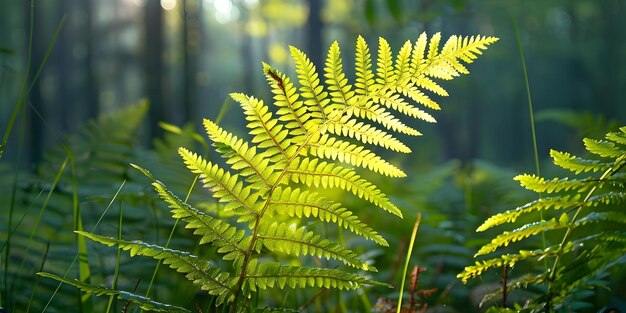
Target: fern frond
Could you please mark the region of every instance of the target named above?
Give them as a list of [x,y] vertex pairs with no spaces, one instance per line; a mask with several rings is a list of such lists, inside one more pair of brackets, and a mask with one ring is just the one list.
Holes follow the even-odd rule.
[[606,135],[606,139],[614,142],[618,144],[626,145],[626,127],[622,127],[621,129],[620,127],[621,132],[615,132],[607,133]]
[[587,191],[595,186],[598,182],[592,179],[581,180],[565,178],[561,179],[557,178],[550,180],[546,180],[545,178],[537,176],[533,174],[522,174],[514,177],[514,180],[519,181],[521,186],[529,190],[539,193],[556,193],[564,191],[575,191],[581,193]]
[[327,125],[327,131],[334,135],[338,135],[355,139],[367,144],[377,145],[378,146],[395,151],[405,153],[410,153],[412,150],[399,140],[391,135],[368,124],[351,119],[345,116],[340,122],[329,122]]
[[356,196],[360,197],[393,214],[401,217],[403,213],[374,185],[361,177],[357,173],[352,170],[316,159],[302,158],[296,158],[287,172],[294,183],[302,183],[311,187],[338,188],[352,192]]
[[[504,223],[514,222],[521,217],[537,211],[546,211],[555,215],[557,210],[568,209],[557,218],[527,224],[510,232],[506,231],[481,248],[475,256],[487,254],[518,240],[557,229],[566,229],[557,243],[544,250],[524,251],[477,263],[457,276],[465,282],[469,278],[478,276],[488,268],[507,265],[526,259],[546,260],[550,256],[551,266],[540,275],[540,280],[525,281],[532,284],[547,283],[547,291],[535,301],[551,311],[570,298],[575,288],[585,288],[594,285],[594,275],[620,263],[626,249],[624,233],[600,228],[590,229],[583,226],[593,223],[613,224],[617,227],[626,224],[626,215],[620,210],[626,198],[624,179],[626,164],[626,148],[623,144],[626,140],[626,127],[622,127],[619,133],[608,133],[605,140],[583,139],[587,150],[596,155],[593,159],[583,159],[565,152],[551,151],[554,164],[577,174],[584,172],[601,172],[600,176],[581,179],[560,178],[548,179],[533,175],[520,175],[514,178],[525,188],[540,193],[551,193],[551,197],[539,199],[512,210],[492,216],[479,227],[479,232]],[[593,232],[584,238],[573,239],[576,234],[583,232]],[[567,254],[571,255],[566,264],[563,257]]]
[[296,148],[292,144],[290,138],[288,138],[289,130],[276,120],[270,110],[262,101],[253,97],[249,97],[240,93],[232,93],[231,96],[235,101],[239,102],[246,116],[247,126],[250,130],[249,134],[253,136],[252,143],[256,143],[258,148],[266,149],[263,153],[265,157],[271,158],[273,161],[285,159],[289,159],[294,153]]
[[498,248],[503,246],[507,246],[511,243],[536,235],[542,232],[566,227],[567,225],[558,221],[554,218],[547,221],[541,221],[525,225],[510,232],[506,231],[492,239],[490,243],[483,246],[475,255],[475,257],[493,252]]
[[410,70],[411,60],[412,45],[410,41],[406,41],[404,45],[401,48],[396,58],[394,73],[396,82],[399,84],[407,84],[410,79],[412,74]]
[[282,289],[286,287],[293,288],[304,288],[308,287],[329,288],[352,290],[360,288],[363,285],[368,285],[386,287],[390,287],[390,285],[365,278],[364,277],[334,269],[286,266],[273,262],[266,262],[261,264],[255,269],[250,269],[250,271],[246,276],[246,283],[253,292],[259,289],[273,288],[276,287]]
[[311,216],[316,217],[325,222],[331,222],[351,231],[356,234],[373,241],[382,246],[388,246],[388,242],[374,230],[359,220],[357,216],[347,209],[342,207],[340,203],[325,199],[314,192],[297,188],[293,189],[289,187],[283,189],[279,187],[274,191],[271,203],[274,212],[300,218],[304,216],[307,217]]
[[357,106],[350,107],[346,112],[347,116],[353,114],[358,117],[376,122],[382,125],[387,129],[413,136],[418,136],[422,135],[420,132],[406,125],[390,113],[383,107],[372,102],[367,104],[363,107]]
[[607,222],[626,224],[626,214],[619,212],[592,212],[587,215],[575,221],[575,226],[580,226],[585,225],[590,223]]
[[480,261],[476,261],[474,265],[465,267],[464,271],[456,276],[465,284],[470,279],[479,276],[486,271],[492,268],[507,266],[512,267],[517,263],[526,260],[539,260],[549,257],[553,257],[561,253],[568,253],[582,246],[582,243],[577,243],[569,242],[564,246],[556,245],[548,247],[544,249],[528,250],[519,250],[518,253],[512,254],[505,254],[495,258]]
[[356,46],[355,68],[356,74],[356,79],[355,88],[356,94],[366,96],[372,92],[374,88],[374,75],[371,69],[371,55],[367,44],[362,36],[358,36]]
[[[406,86],[400,86],[396,87],[396,91],[400,93],[406,97],[431,109],[435,110],[439,110],[441,109],[440,105],[433,100],[415,86],[408,85]],[[414,108],[407,111],[407,115],[416,117],[428,122],[434,122],[434,118],[428,114],[418,109]]]
[[[335,40],[329,49],[325,65],[325,74],[326,82],[331,98],[331,105],[326,107],[325,110],[326,115],[331,115],[331,112],[336,110],[338,111],[352,105],[356,100],[354,96],[355,94],[344,73],[343,68],[339,45]],[[331,117],[336,118],[336,115]]]
[[94,294],[98,296],[113,296],[122,301],[129,301],[133,303],[143,310],[156,312],[173,313],[189,313],[190,311],[184,308],[154,301],[151,299],[133,293],[111,289],[104,287],[88,285],[76,279],[72,280],[68,279],[52,274],[43,272],[39,272],[37,275],[55,280],[75,287],[86,293]]
[[597,140],[586,138],[583,141],[587,150],[592,153],[601,156],[601,157],[614,158],[618,157],[624,154],[625,152],[623,147],[616,146],[613,142],[601,140]]
[[210,139],[213,141],[217,151],[226,159],[226,163],[231,165],[232,169],[237,170],[239,175],[245,177],[247,182],[251,184],[249,188],[258,189],[268,188],[273,185],[278,181],[279,173],[273,169],[276,168],[275,164],[261,154],[257,153],[257,148],[234,135],[226,131],[208,119],[204,119],[203,123]]
[[314,127],[316,123],[307,123],[311,116],[308,112],[308,108],[303,102],[299,100],[299,95],[293,84],[287,76],[263,62],[263,71],[274,95],[274,103],[278,108],[277,113],[279,120],[285,122],[284,126],[292,136],[296,136],[306,135],[310,128]]
[[231,301],[236,283],[236,278],[231,278],[229,272],[223,272],[219,269],[210,265],[210,262],[199,259],[198,257],[187,252],[183,252],[145,243],[141,241],[127,241],[80,231],[75,231],[80,235],[88,238],[92,240],[108,246],[117,246],[125,251],[129,251],[131,257],[137,255],[142,255],[150,257],[157,260],[163,260],[163,263],[180,273],[184,273],[187,278],[202,289],[212,295],[217,296],[217,303],[220,304],[226,301]]
[[384,38],[380,37],[379,41],[377,61],[377,74],[376,83],[381,86],[380,89],[385,87],[394,85],[397,80],[396,75],[394,75],[393,58],[391,48],[388,43]]
[[430,91],[440,96],[447,96],[449,95],[446,90],[434,81],[428,77],[423,75],[422,77],[412,79],[416,85],[417,86]]
[[371,170],[390,177],[407,177],[404,172],[395,166],[389,163],[371,151],[361,146],[357,145],[331,137],[327,135],[323,135],[316,143],[310,143],[310,153],[321,158],[325,158],[342,162],[352,165],[370,169]]
[[561,152],[554,150],[550,150],[550,156],[552,157],[554,164],[578,174],[582,172],[596,172],[605,171],[613,165],[612,163],[603,162],[599,160],[593,160],[585,159],[578,157],[572,155],[566,152]]
[[[389,91],[385,93],[376,95],[372,97],[373,101],[377,103],[380,103],[386,107],[393,109],[405,115],[423,120],[432,123],[437,122],[431,115],[420,109],[407,103],[401,96],[393,91]],[[433,109],[440,109],[438,105],[429,102],[429,103]]]
[[224,253],[223,260],[234,260],[242,258],[245,253],[245,247],[247,247],[247,240],[244,240],[245,230],[239,230],[223,221],[212,217],[204,213],[193,208],[179,199],[168,190],[165,185],[158,181],[154,181],[152,184],[159,195],[170,207],[174,219],[181,219],[187,223],[186,228],[194,230],[194,234],[201,236],[199,244],[205,244],[210,243],[217,248],[218,253]]
[[580,204],[580,195],[569,196],[547,197],[536,200],[515,209],[496,214],[490,217],[478,227],[476,231],[479,232],[485,231],[491,228],[507,223],[512,223],[516,221],[518,217],[532,212],[552,209],[555,210],[560,210],[574,207]]
[[320,124],[327,119],[325,109],[329,102],[328,94],[320,83],[320,81],[314,65],[304,53],[298,49],[290,45],[290,51],[295,64],[300,84],[300,94],[305,99],[304,103],[308,108],[309,114],[311,114],[312,121],[316,124]]
[[439,43],[441,38],[439,32],[431,37],[428,55],[428,60],[433,60],[425,70],[425,74],[432,77],[448,80],[461,74],[467,74],[467,69],[458,62],[458,58],[468,64],[473,62],[482,52],[481,50],[485,50],[487,46],[499,40],[494,37],[479,36],[463,37],[451,36],[440,53],[437,52]]
[[281,223],[275,222],[269,225],[262,225],[259,229],[259,240],[265,247],[271,251],[283,253],[298,256],[301,254],[340,260],[347,265],[354,267],[358,269],[367,270],[377,272],[376,268],[360,260],[356,253],[326,239],[322,239],[320,236],[306,230],[306,227],[299,227],[294,223]]
[[259,197],[259,194],[255,192],[248,186],[244,186],[242,182],[238,180],[238,175],[234,175],[214,164],[208,161],[184,148],[179,148],[179,153],[183,159],[186,165],[193,173],[200,174],[200,178],[207,188],[213,192],[213,196],[221,202],[226,202],[224,209],[226,211],[231,211],[241,216],[241,221],[247,221],[259,215],[256,201]]

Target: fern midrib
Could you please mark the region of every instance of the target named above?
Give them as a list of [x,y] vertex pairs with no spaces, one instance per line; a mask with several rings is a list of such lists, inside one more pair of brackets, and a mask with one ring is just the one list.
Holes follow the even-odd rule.
[[262,116],[261,116],[255,112],[257,111],[253,109],[255,108],[252,108],[260,123],[259,123],[263,128],[272,142],[274,143],[274,145],[281,153],[285,158],[289,158],[285,151],[280,144],[272,134],[271,130],[266,127],[266,123],[263,120]]
[[[303,241],[304,240],[293,239],[286,237],[270,236],[261,234],[257,237],[268,240],[283,241],[301,244],[312,247],[316,249],[322,250],[328,254],[334,255],[336,259],[340,260],[354,267],[358,267],[358,265],[342,256],[338,253],[320,245],[321,240],[315,243]],[[316,255],[318,254],[308,253],[310,255]],[[345,249],[344,252],[350,251]],[[312,241],[315,238],[311,238]],[[306,252],[302,254],[307,254]],[[319,238],[316,239],[319,240]],[[341,246],[336,246],[339,247]]]
[[[201,269],[194,263],[190,262],[184,258],[177,258],[180,260],[186,263],[191,267],[204,274],[202,277],[205,278],[207,277],[217,284],[226,289],[230,291],[231,295],[232,293],[233,295],[234,291],[231,286],[226,285],[220,281],[217,277],[218,276],[214,277],[210,275],[206,275],[205,271]],[[178,267],[181,268],[183,267]]]
[[[243,255],[246,251],[240,247],[239,247],[237,243],[230,240],[232,238],[223,236],[223,233],[219,232],[214,232],[217,236],[217,237],[226,242],[231,246],[235,248],[236,251],[238,251]],[[201,221],[203,225],[207,228],[213,230],[213,228],[209,225],[202,219],[200,218],[196,218],[195,221]]]
[[221,190],[226,190],[229,195],[233,196],[238,202],[242,204],[245,209],[251,214],[258,217],[260,212],[256,212],[252,207],[249,207],[244,198],[243,201],[239,196],[239,194],[233,193],[228,187],[228,186],[222,183],[218,180],[215,181],[218,181],[218,185],[223,189]]
[[293,104],[288,96],[286,92],[284,81],[281,77],[276,77],[279,79],[276,83],[278,88],[280,89],[285,100],[284,100],[291,113],[294,117],[294,119],[298,124],[303,133],[307,135],[308,131],[305,127],[300,118],[293,108]]

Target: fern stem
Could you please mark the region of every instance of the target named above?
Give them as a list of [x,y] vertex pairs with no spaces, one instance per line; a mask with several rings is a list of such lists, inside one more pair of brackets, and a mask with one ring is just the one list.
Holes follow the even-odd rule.
[[545,309],[545,312],[550,312],[551,308],[551,302],[553,294],[552,290],[557,273],[558,265],[563,254],[563,248],[567,241],[575,225],[576,220],[591,197],[607,178],[619,171],[626,165],[626,153],[617,158],[615,165],[606,170],[598,180],[598,183],[592,187],[578,207],[573,216],[559,245],[559,250],[555,258],[548,280],[548,296]]
[[415,223],[413,229],[406,257],[399,293],[398,303],[396,313],[400,313],[402,308],[403,292],[404,287],[411,256],[415,240],[422,216],[421,212],[419,212]]

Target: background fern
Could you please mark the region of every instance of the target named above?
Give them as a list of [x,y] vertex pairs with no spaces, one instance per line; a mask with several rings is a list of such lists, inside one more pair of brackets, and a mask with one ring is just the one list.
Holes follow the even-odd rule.
[[[523,225],[498,235],[480,249],[475,256],[481,256],[499,252],[499,256],[480,261],[464,270],[458,277],[465,282],[471,278],[479,276],[489,269],[506,266],[515,269],[517,263],[530,262],[546,262],[546,268],[542,271],[532,272],[509,282],[507,288],[520,288],[528,285],[540,287],[541,293],[535,298],[531,307],[534,311],[555,310],[571,306],[577,292],[606,285],[602,280],[609,271],[625,263],[626,239],[623,229],[626,218],[622,205],[625,198],[624,166],[626,162],[626,127],[621,127],[620,131],[607,133],[604,140],[584,139],[584,145],[590,156],[585,158],[554,150],[550,154],[555,164],[571,172],[576,177],[548,179],[526,174],[515,177],[524,188],[545,195],[539,199],[528,203],[515,209],[494,215],[485,221],[477,230],[485,231],[494,227],[520,220]],[[547,246],[532,250],[517,250],[505,248],[515,243],[545,233]],[[545,220],[537,220],[538,212],[544,212]]]
[[[37,279],[36,272],[43,270],[79,278],[81,271],[91,277],[82,283],[102,284],[112,281],[115,274],[115,258],[106,256],[109,251],[99,246],[79,247],[78,236],[71,234],[77,214],[82,218],[82,229],[92,230],[100,220],[97,229],[104,232],[117,232],[120,211],[124,212],[123,231],[139,234],[149,240],[164,243],[174,222],[170,217],[163,218],[162,210],[157,208],[162,204],[154,200],[152,194],[146,193],[142,175],[128,168],[128,160],[140,160],[156,168],[159,174],[171,176],[168,182],[173,190],[185,194],[194,180],[193,175],[181,169],[171,155],[174,148],[180,145],[191,145],[196,141],[192,139],[193,132],[189,126],[156,140],[154,152],[144,149],[138,140],[148,107],[147,103],[141,103],[121,110],[104,114],[80,127],[78,133],[60,138],[61,144],[47,151],[42,162],[33,174],[19,171],[0,162],[0,189],[3,195],[10,195],[0,199],[1,236],[3,305],[8,309],[19,308],[42,311],[49,300],[48,311],[63,311],[70,307],[99,312],[104,310],[106,302],[83,296],[83,304],[73,288],[64,285],[55,293],[58,283],[47,279]],[[139,279],[143,280],[136,292],[145,292],[154,270],[153,262],[126,262],[122,255],[121,271],[134,273],[118,277],[118,287],[131,290]],[[185,278],[162,271],[152,288],[154,293],[160,294],[178,284]],[[177,245],[192,250],[196,244],[189,239],[190,235],[183,231],[175,239]],[[206,198],[206,192],[198,189],[190,195],[200,203]],[[112,200],[116,200],[105,215],[105,210]],[[216,205],[212,203],[202,206],[209,209]],[[20,180],[15,183],[16,172]],[[81,253],[81,259],[75,258]]]
[[[336,225],[383,246],[388,244],[380,235],[358,219],[358,215],[331,197],[322,196],[324,189],[338,189],[347,191],[381,209],[401,217],[401,211],[378,187],[355,171],[352,167],[361,167],[391,177],[405,177],[405,173],[364,146],[368,144],[406,153],[412,151],[389,131],[415,135],[420,133],[393,115],[398,113],[430,122],[435,122],[430,114],[409,103],[407,98],[436,111],[441,107],[424,92],[448,95],[434,79],[448,80],[469,72],[461,62],[470,63],[490,44],[498,40],[493,37],[450,37],[440,49],[441,36],[437,33],[429,39],[423,33],[414,44],[407,41],[394,59],[389,45],[382,37],[379,41],[376,73],[372,69],[369,47],[361,37],[357,40],[356,61],[357,83],[351,86],[344,73],[338,42],[330,46],[324,70],[325,85],[322,84],[313,64],[300,50],[291,48],[300,87],[296,87],[287,76],[263,63],[263,70],[274,96],[275,113],[262,100],[235,92],[232,97],[243,109],[251,137],[250,143],[226,131],[210,120],[204,120],[204,126],[216,150],[230,166],[230,170],[185,148],[177,150],[188,169],[196,174],[222,206],[217,216],[191,206],[179,198],[145,169],[135,166],[152,180],[155,190],[169,206],[174,218],[181,219],[200,237],[200,244],[210,244],[223,261],[232,262],[232,269],[189,253],[136,241],[128,241],[82,232],[78,233],[106,245],[117,245],[124,250],[162,260],[215,297],[215,305],[228,304],[232,313],[249,306],[253,295],[258,291],[268,288],[320,288],[357,289],[364,285],[389,286],[345,269],[341,264],[367,271],[376,271],[375,267],[361,260],[356,253],[336,242],[323,239],[313,218]],[[305,266],[284,255],[297,256],[302,254],[329,260],[328,266]],[[90,290],[83,285],[75,284],[85,291],[97,292],[98,286]]]

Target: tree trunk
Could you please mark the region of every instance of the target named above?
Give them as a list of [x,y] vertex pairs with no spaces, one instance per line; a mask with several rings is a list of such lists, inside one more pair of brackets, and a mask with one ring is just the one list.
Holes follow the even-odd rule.
[[158,126],[158,122],[163,121],[165,116],[163,85],[164,72],[163,61],[162,62],[164,43],[163,36],[164,32],[163,23],[163,13],[159,0],[148,0],[145,7],[144,26],[144,38],[145,42],[144,59],[144,71],[146,79],[146,91],[150,104],[149,115],[149,129],[148,138],[153,138],[161,135],[162,131]]

